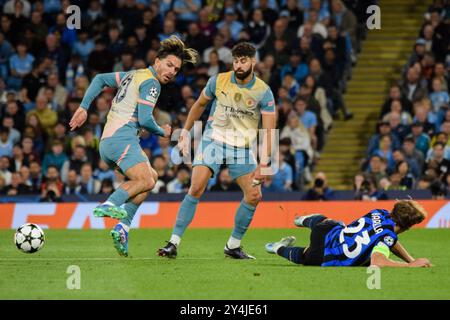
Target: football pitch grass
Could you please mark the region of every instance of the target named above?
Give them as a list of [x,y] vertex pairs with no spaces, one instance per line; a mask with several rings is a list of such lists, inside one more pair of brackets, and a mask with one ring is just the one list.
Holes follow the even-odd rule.
[[[271,241],[278,241],[282,236],[295,235],[299,245],[307,244],[309,237],[309,229],[250,229],[243,243],[245,251],[255,256],[257,260],[236,260],[224,258],[223,247],[231,231],[224,229],[189,229],[182,241],[177,259],[158,258],[156,251],[170,235],[170,229],[141,229],[130,231],[130,256],[126,258],[119,257],[113,247],[108,230],[46,230],[46,242],[41,251],[33,254],[26,254],[17,250],[13,242],[14,230],[0,230],[0,299],[244,299],[450,299],[450,229],[416,229],[399,236],[401,241],[414,257],[427,257],[436,265],[432,268],[389,268],[381,269],[381,289],[368,289],[367,282],[370,275],[365,267],[339,268],[306,267],[296,265],[278,256],[267,254],[264,249],[264,243]],[[79,266],[81,289],[67,289],[67,281],[73,274],[67,272],[70,265]]]

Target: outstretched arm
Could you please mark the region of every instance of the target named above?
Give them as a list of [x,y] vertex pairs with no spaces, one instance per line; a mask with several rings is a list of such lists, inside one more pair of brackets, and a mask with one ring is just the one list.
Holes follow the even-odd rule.
[[384,243],[380,243],[374,247],[371,257],[371,266],[386,267],[428,267],[432,266],[429,260],[425,258],[421,258],[414,260],[410,262],[397,262],[389,259],[390,251],[388,245],[387,247]]
[[400,258],[404,261],[408,263],[413,262],[414,260],[414,259],[400,243],[398,240],[395,245],[392,247],[391,252],[395,254],[396,256]]
[[106,73],[98,74],[94,77],[89,86],[87,90],[79,107],[74,114],[69,124],[71,131],[83,125],[87,118],[87,112],[92,102],[106,86],[115,88],[119,86],[121,79],[125,76],[126,72],[116,72],[112,73]]
[[84,109],[88,110],[92,102],[102,91],[104,87],[111,87],[115,88],[119,87],[121,79],[125,76],[126,72],[113,72],[111,73],[105,73],[97,74],[92,80],[86,92],[80,105]]

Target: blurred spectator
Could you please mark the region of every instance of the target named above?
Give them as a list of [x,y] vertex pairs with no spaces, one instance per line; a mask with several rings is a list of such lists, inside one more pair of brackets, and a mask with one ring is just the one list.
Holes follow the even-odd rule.
[[237,20],[237,16],[235,10],[232,8],[227,8],[226,7],[225,12],[224,20],[219,22],[217,25],[218,30],[219,29],[226,28],[231,32],[231,36],[234,41],[237,41],[240,32],[244,27],[242,23],[238,21]]
[[9,129],[9,131],[8,140],[12,142],[13,145],[20,142],[21,138],[21,134],[16,128],[15,130],[14,118],[8,115],[4,115],[2,123],[2,126],[8,129]]
[[27,114],[27,120],[33,116],[35,116],[39,119],[39,124],[46,133],[47,135],[51,135],[52,130],[57,121],[57,113],[49,108],[47,99],[44,95],[39,95],[36,99],[36,109],[30,110]]
[[403,94],[410,102],[414,102],[423,99],[427,94],[427,89],[421,84],[420,79],[420,73],[415,68],[411,67],[407,71],[406,77],[400,84]]
[[176,193],[187,192],[190,184],[190,171],[188,167],[184,165],[180,165],[177,170],[175,178],[167,184],[167,191],[170,193]]
[[221,33],[217,33],[214,37],[213,44],[213,46],[206,49],[203,54],[203,62],[207,63],[211,62],[209,60],[210,52],[213,50],[217,51],[220,60],[227,64],[231,64],[232,62],[232,56],[230,48],[224,46],[224,37]]
[[404,110],[400,100],[392,100],[390,108],[390,112],[387,113],[383,116],[382,121],[385,122],[390,122],[390,120],[392,116],[392,114],[398,114],[400,117],[400,123],[403,125],[408,125],[412,123],[412,118],[410,114]]
[[433,152],[431,157],[427,162],[427,167],[430,168],[434,168],[438,171],[438,176],[441,180],[449,171],[450,173],[450,160],[445,158],[444,155],[445,145],[441,142],[436,142],[433,147]]
[[29,162],[24,158],[23,151],[19,143],[13,146],[13,155],[12,162],[13,160],[12,170],[15,172],[19,172],[22,167],[25,166],[29,166]]
[[425,162],[423,154],[415,148],[415,144],[414,139],[412,136],[405,138],[403,144],[402,149],[401,149],[406,161],[410,163],[411,167],[417,167],[418,174],[417,177],[421,176],[420,175],[423,171]]
[[40,202],[62,202],[61,196],[63,191],[63,184],[60,179],[59,170],[54,166],[48,166],[45,178],[45,182],[42,183],[41,188],[41,197]]
[[101,186],[100,189],[99,194],[106,194],[108,195],[115,191],[112,180],[108,178],[109,179],[106,179],[101,182]]
[[4,190],[5,194],[9,196],[23,195],[30,194],[32,190],[31,187],[30,187],[23,183],[23,181],[20,173],[18,172],[13,172],[11,178],[11,183],[6,186]]
[[[283,153],[279,152],[278,155],[278,169],[272,177],[272,182],[274,189],[278,192],[282,192],[291,191],[293,186],[294,178],[293,168],[285,161]],[[274,169],[274,164],[272,164],[272,169]]]
[[218,52],[215,50],[211,50],[209,56],[209,60],[208,73],[207,73],[210,77],[219,74],[217,73],[225,72],[227,69],[225,64],[219,58]]
[[291,113],[288,118],[287,125],[283,129],[280,135],[280,139],[289,138],[295,151],[295,170],[297,174],[297,178],[296,181],[297,185],[301,185],[302,174],[306,166],[311,162],[313,155],[313,150],[311,144],[310,134],[298,117],[295,113]]
[[9,185],[11,182],[11,178],[12,174],[10,171],[10,165],[9,158],[10,157],[2,155],[4,156],[0,156],[0,174],[3,178],[5,181],[5,185]]
[[95,45],[93,40],[89,39],[89,35],[87,31],[88,30],[81,30],[78,34],[78,39],[74,44],[72,49],[72,53],[75,55],[79,56],[83,62],[84,63],[86,63],[90,54],[94,49]]
[[98,164],[98,168],[94,170],[94,176],[97,180],[102,181],[106,179],[113,181],[115,180],[115,177],[114,170],[111,169],[103,160],[99,160]]
[[210,191],[240,191],[240,189],[238,185],[233,181],[229,173],[229,169],[226,167],[222,167],[217,176],[217,180],[215,184],[211,187]]
[[415,180],[411,172],[410,173],[410,168],[408,162],[406,161],[402,161],[396,164],[395,172],[399,173],[400,179],[400,185],[405,187],[405,188],[409,190],[412,189],[415,185]]
[[306,110],[307,108],[307,102],[302,98],[298,98],[295,102],[295,109],[301,121],[304,126],[308,131],[311,140],[311,144],[314,150],[317,146],[317,142],[316,129],[318,123],[316,115],[312,112],[308,110]]
[[22,80],[25,76],[31,72],[33,64],[35,57],[27,52],[27,47],[25,43],[21,42],[22,43],[18,43],[16,47],[17,53],[12,55],[9,59],[9,64],[11,76],[8,79],[8,86],[16,90],[19,90],[22,84]]
[[382,157],[378,155],[374,155],[370,157],[369,165],[366,171],[366,173],[370,174],[375,180],[375,186],[378,187],[379,185],[380,180],[387,177],[386,170],[387,166],[386,165],[386,160],[384,160],[384,162]]
[[98,73],[103,73],[111,71],[114,65],[114,57],[106,48],[106,42],[102,39],[97,39],[95,42],[94,50],[89,54],[87,62],[87,66],[91,71],[91,75],[93,76]]
[[13,151],[13,144],[11,140],[9,138],[10,133],[10,129],[3,126],[0,126],[0,157],[6,156],[8,157],[12,157]]
[[379,148],[375,150],[373,154],[379,156],[387,161],[387,170],[391,173],[394,169],[395,164],[393,156],[392,140],[390,136],[391,135],[385,135],[380,137]]
[[79,194],[81,189],[81,186],[79,182],[78,176],[75,170],[71,170],[68,172],[66,184],[64,184],[63,191],[65,195],[75,194]]
[[420,151],[421,151],[425,158],[430,144],[430,139],[428,135],[424,133],[423,132],[423,124],[420,122],[416,122],[411,125],[412,133],[412,137],[414,138],[415,142],[415,148]]
[[64,164],[68,161],[68,157],[67,156],[64,152],[64,147],[61,141],[57,140],[56,140],[52,143],[51,152],[45,154],[42,164],[42,170],[47,173],[47,168],[51,165],[56,167],[60,173],[62,169]]
[[365,176],[364,179],[361,184],[360,189],[355,192],[355,200],[373,201],[382,200],[387,200],[388,198],[386,194],[382,191],[377,190],[377,185],[376,180],[373,176],[369,175],[370,176]]
[[402,108],[402,110],[409,113],[410,114],[412,114],[413,110],[412,109],[412,103],[408,99],[403,96],[399,85],[393,85],[390,89],[388,98],[385,102],[382,107],[381,114],[381,118],[386,114],[391,111],[391,107],[392,101],[397,100],[399,100],[401,104]]
[[316,175],[314,182],[313,187],[309,189],[303,197],[302,200],[313,201],[322,200],[320,201],[328,200],[332,200],[334,197],[334,192],[327,184],[327,180],[325,174],[322,172],[318,172]]
[[85,163],[81,166],[80,175],[81,175],[80,184],[81,185],[80,194],[90,194],[90,195],[99,193],[101,186],[101,182],[94,178],[93,175],[92,165],[89,163]]
[[42,177],[42,172],[41,167],[37,161],[34,161],[30,162],[30,180],[32,189],[34,194],[42,192],[41,191]]
[[259,8],[253,11],[251,19],[246,28],[249,34],[251,42],[255,45],[257,49],[261,49],[265,44],[271,32],[270,25],[265,22],[262,11]]

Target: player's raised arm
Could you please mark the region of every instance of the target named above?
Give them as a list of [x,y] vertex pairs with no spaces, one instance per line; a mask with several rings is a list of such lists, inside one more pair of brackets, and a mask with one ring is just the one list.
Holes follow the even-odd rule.
[[164,128],[160,127],[156,122],[153,115],[153,112],[155,105],[160,93],[160,86],[158,82],[154,79],[150,79],[141,84],[137,108],[138,112],[138,121],[140,125],[150,132],[164,137],[170,137],[170,126],[165,124]]
[[199,97],[192,106],[190,110],[185,124],[183,129],[183,133],[179,136],[178,147],[184,156],[188,155],[189,149],[189,145],[186,141],[186,133],[190,131],[194,125],[195,121],[199,119],[204,111],[207,105],[215,96],[215,88],[216,76],[209,78],[207,85],[203,90]]
[[208,81],[205,87],[199,97],[193,105],[190,110],[184,127],[185,130],[190,131],[195,123],[201,116],[207,105],[215,96],[216,76],[212,76]]
[[92,80],[84,96],[79,108],[78,108],[70,121],[69,125],[71,130],[72,131],[79,127],[83,125],[87,118],[87,112],[93,100],[99,95],[105,86],[117,88],[120,84],[120,81],[126,73],[124,72],[114,72],[112,73],[107,73],[97,74]]

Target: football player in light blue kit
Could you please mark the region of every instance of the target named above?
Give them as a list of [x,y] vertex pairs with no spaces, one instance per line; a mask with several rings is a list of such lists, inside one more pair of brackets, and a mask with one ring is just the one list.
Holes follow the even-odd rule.
[[110,217],[122,220],[111,232],[115,247],[120,255],[128,256],[128,233],[133,218],[139,206],[154,187],[158,177],[157,173],[151,166],[148,158],[139,145],[139,134],[142,127],[150,132],[168,138],[172,128],[168,125],[161,127],[154,121],[153,110],[160,93],[160,83],[165,84],[174,78],[185,62],[196,63],[199,54],[194,50],[187,48],[179,38],[173,36],[161,42],[154,65],[147,68],[126,72],[105,73],[96,75],[88,88],[80,106],[75,113],[70,122],[71,131],[83,125],[87,117],[87,111],[91,103],[100,93],[105,86],[118,88],[117,93],[113,100],[112,104],[102,136],[99,148],[101,158],[112,168],[117,168],[130,180],[120,185],[110,196],[107,201],[94,209],[94,216],[99,217]]
[[[248,43],[243,42],[238,44],[232,49],[233,61],[233,71],[221,73],[210,78],[205,88],[190,110],[184,129],[189,132],[193,126],[195,121],[199,119],[208,104],[212,103],[210,114],[201,143],[201,147],[197,151],[193,164],[193,170],[190,189],[181,204],[170,240],[166,246],[157,250],[160,256],[175,258],[183,233],[193,219],[199,199],[205,190],[209,180],[213,174],[217,174],[222,164],[227,165],[231,176],[242,189],[244,196],[236,212],[233,231],[224,249],[225,256],[237,259],[254,259],[254,257],[244,252],[241,246],[241,241],[251,222],[257,206],[261,198],[261,190],[260,183],[269,172],[270,158],[272,146],[272,137],[276,124],[275,106],[272,92],[268,85],[254,75],[253,71],[256,63],[255,55],[256,51],[255,47]],[[265,130],[260,161],[258,166],[251,148],[255,141],[260,122]],[[183,153],[187,154],[188,137],[182,134],[179,141],[179,146]]]

